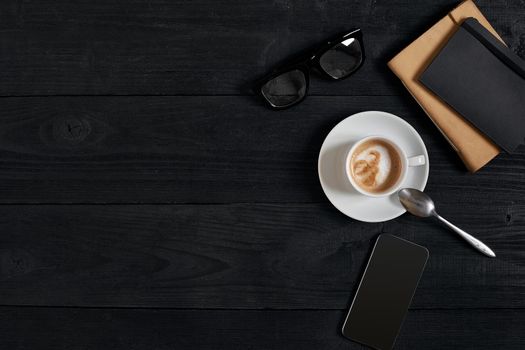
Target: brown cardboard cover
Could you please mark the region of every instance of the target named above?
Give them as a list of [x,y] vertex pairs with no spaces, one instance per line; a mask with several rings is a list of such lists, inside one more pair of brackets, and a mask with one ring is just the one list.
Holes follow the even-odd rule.
[[418,80],[419,76],[455,32],[463,20],[469,17],[474,17],[497,38],[503,42],[494,29],[471,0],[467,0],[462,3],[394,57],[388,64],[389,68],[396,74],[423,109],[457,152],[469,171],[474,172],[481,168],[500,152],[499,148],[494,144],[483,134],[448,105],[427,89]]

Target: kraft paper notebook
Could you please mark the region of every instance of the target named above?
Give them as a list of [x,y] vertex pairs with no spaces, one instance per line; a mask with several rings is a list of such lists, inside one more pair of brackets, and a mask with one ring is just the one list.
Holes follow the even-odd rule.
[[493,36],[474,18],[467,18],[419,78],[421,82],[468,120],[500,147],[507,152],[513,152],[519,145],[524,143],[525,131],[525,62],[517,55]]
[[472,1],[468,0],[463,2],[393,58],[388,64],[389,68],[395,73],[456,151],[469,171],[475,172],[500,153],[500,149],[494,143],[462,116],[417,80],[420,75],[458,29],[461,24],[466,18],[473,17],[496,37],[502,41],[494,29]]

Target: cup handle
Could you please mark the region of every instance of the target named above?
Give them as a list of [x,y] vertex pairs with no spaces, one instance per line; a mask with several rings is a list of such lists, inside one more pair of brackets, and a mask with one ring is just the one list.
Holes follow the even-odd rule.
[[426,164],[426,160],[424,155],[418,155],[420,156],[416,156],[408,158],[408,166],[412,167],[416,166],[420,166]]

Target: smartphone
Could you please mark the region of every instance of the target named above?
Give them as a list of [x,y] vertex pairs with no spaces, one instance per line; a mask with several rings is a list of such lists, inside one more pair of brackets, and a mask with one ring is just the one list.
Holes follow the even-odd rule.
[[343,326],[342,332],[344,336],[352,340],[379,350],[385,350],[392,349],[405,317],[428,258],[429,254],[426,248],[389,234],[383,234],[378,237]]

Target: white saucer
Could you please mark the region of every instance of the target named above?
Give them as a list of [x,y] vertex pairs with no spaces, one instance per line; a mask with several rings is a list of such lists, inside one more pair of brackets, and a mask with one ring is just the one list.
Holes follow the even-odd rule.
[[318,167],[319,177],[323,190],[330,201],[339,211],[356,220],[368,222],[378,222],[390,220],[402,215],[406,211],[399,202],[396,193],[386,197],[374,198],[361,194],[354,189],[345,176],[343,167],[345,153],[353,143],[364,137],[371,135],[384,136],[392,140],[404,150],[408,157],[424,155],[426,160],[426,165],[409,168],[406,179],[402,186],[424,190],[429,174],[429,163],[428,154],[424,143],[417,131],[409,124],[400,118],[392,114],[379,111],[368,111],[355,114],[343,120],[332,129],[324,141],[319,154]]

